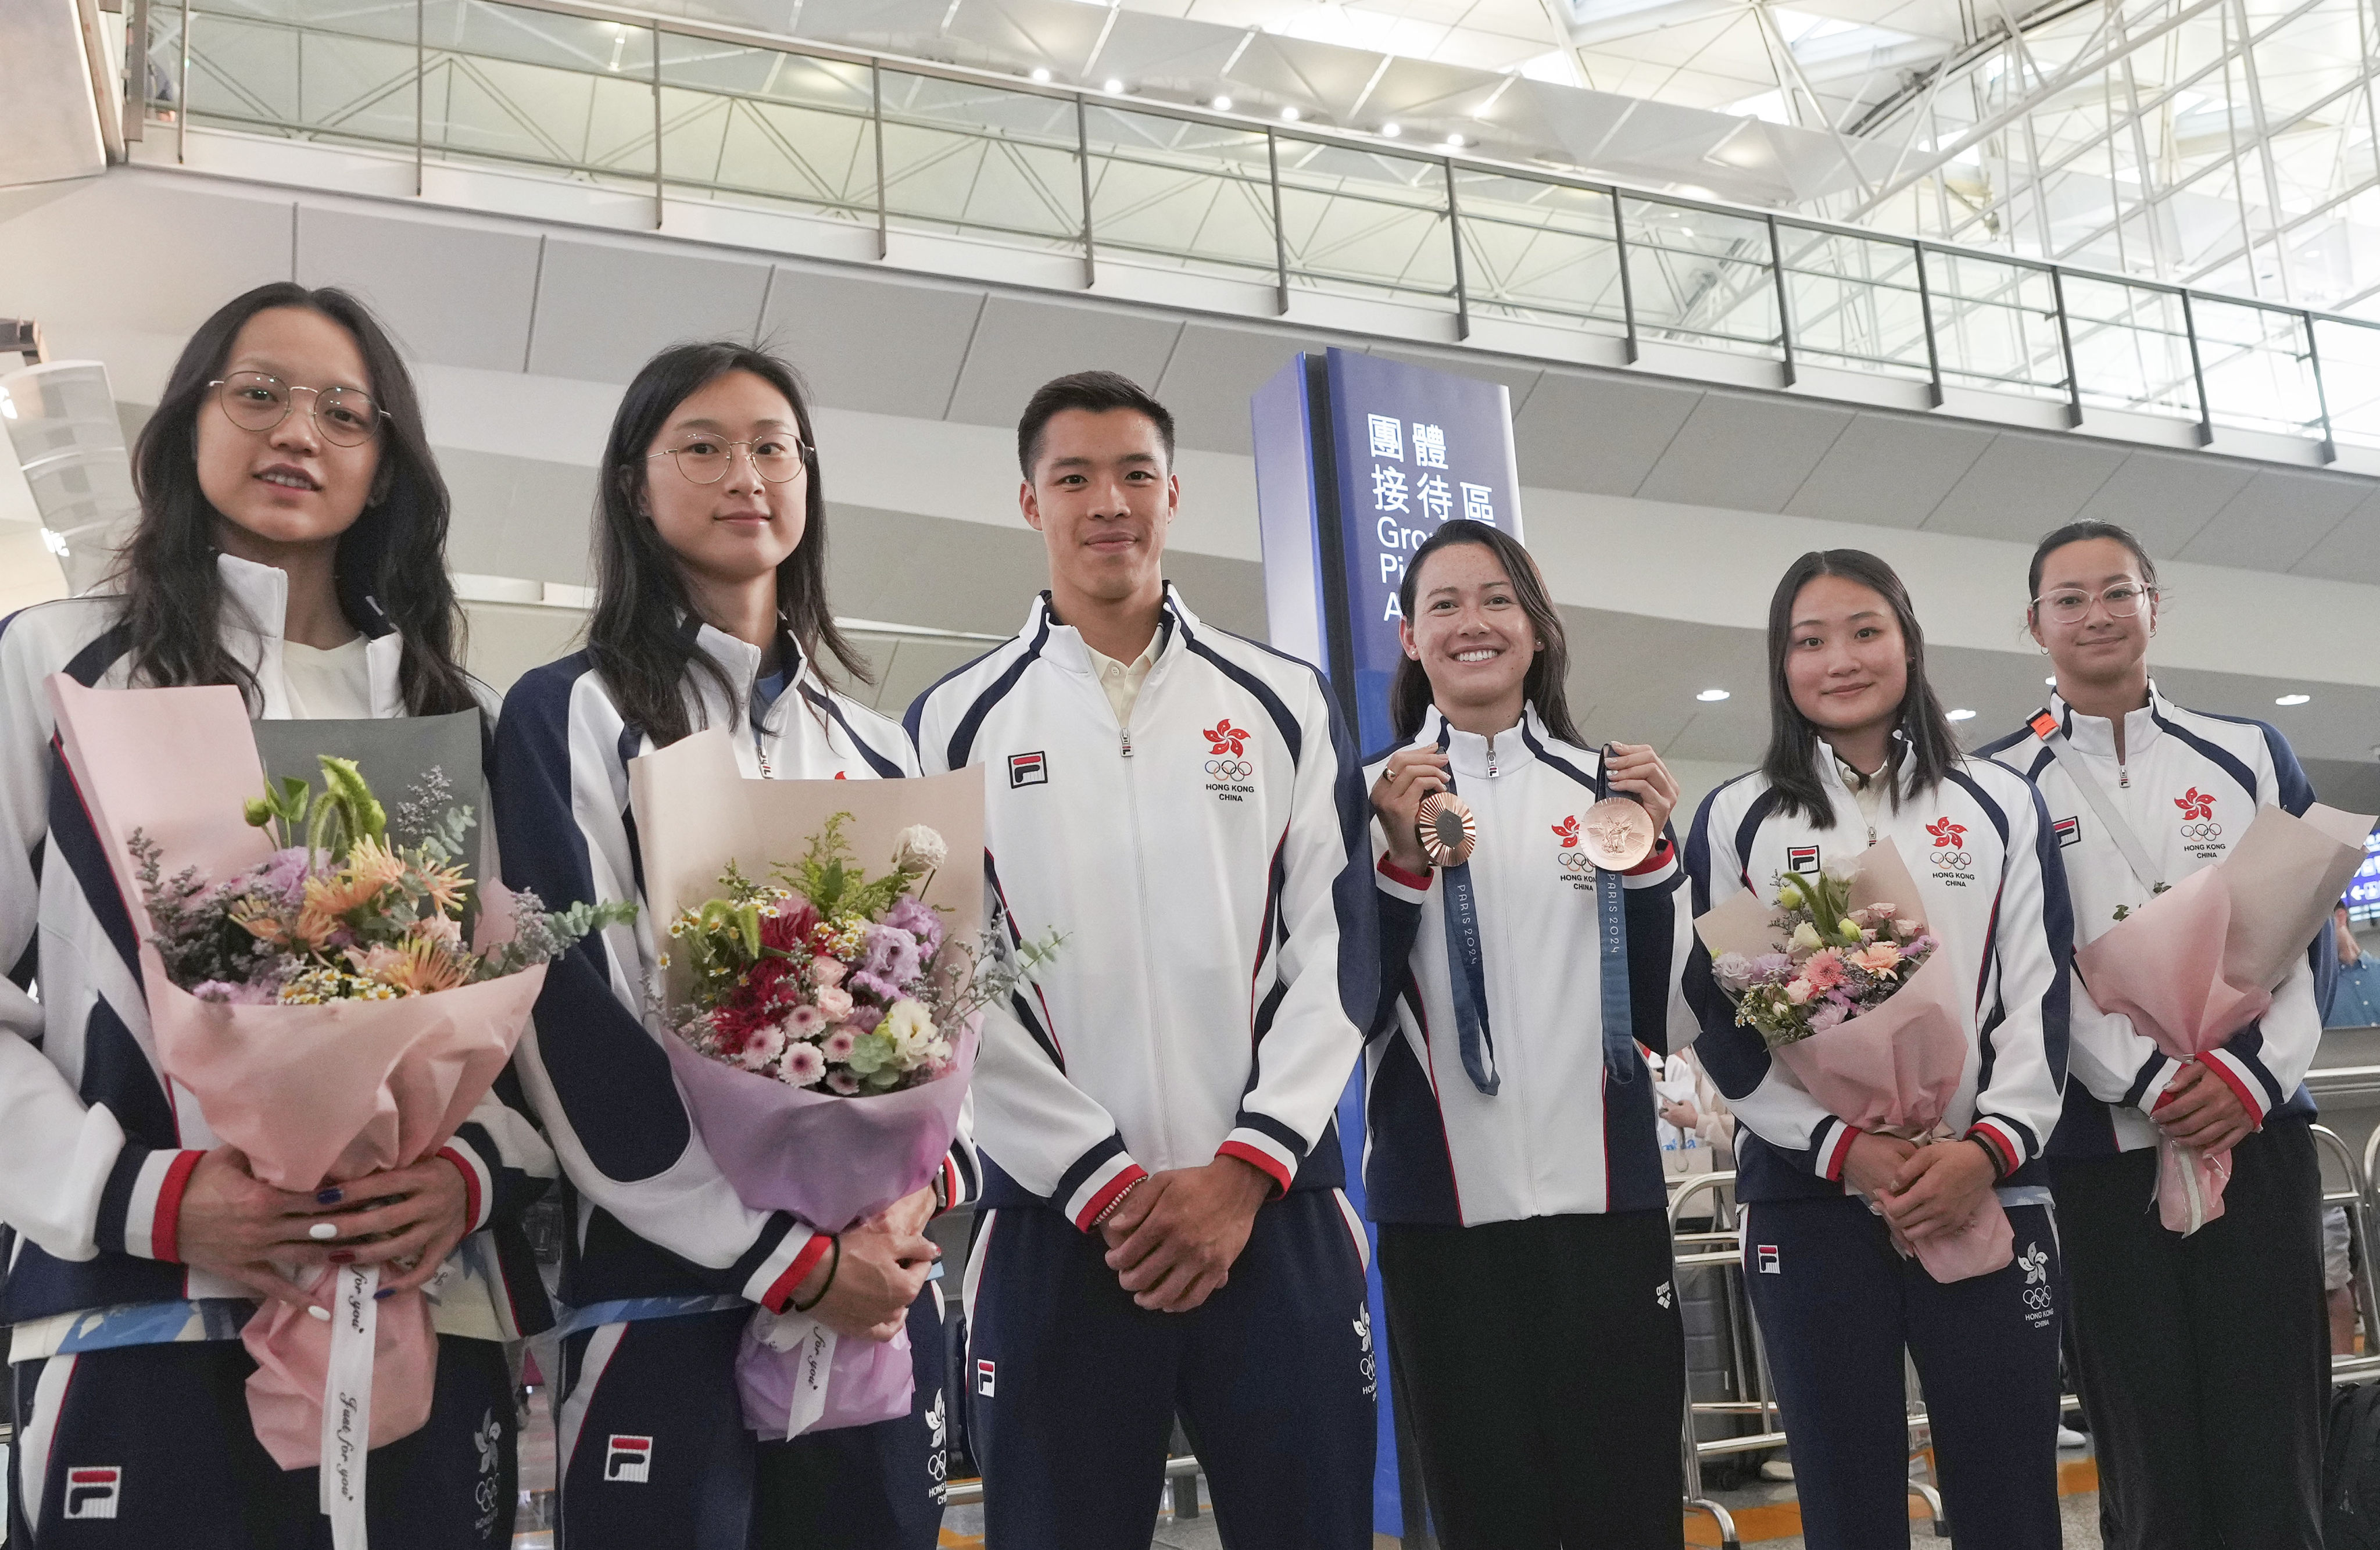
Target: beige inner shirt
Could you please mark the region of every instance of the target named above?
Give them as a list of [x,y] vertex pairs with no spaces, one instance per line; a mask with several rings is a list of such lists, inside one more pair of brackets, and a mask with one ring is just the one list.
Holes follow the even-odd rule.
[[1086,645],[1086,649],[1100,684],[1112,708],[1120,726],[1127,727],[1141,687],[1154,663],[1159,632],[1153,635],[1141,653],[1129,664],[1120,662]]
[[344,645],[324,651],[292,641],[284,641],[283,670],[294,716],[309,720],[363,720],[371,718],[370,679],[368,657],[369,638],[360,635]]

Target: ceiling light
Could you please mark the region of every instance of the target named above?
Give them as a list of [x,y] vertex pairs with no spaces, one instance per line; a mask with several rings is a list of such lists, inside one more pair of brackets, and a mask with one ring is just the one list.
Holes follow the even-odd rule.
[[1110,94],[1121,94],[1124,89],[1124,84],[1121,79],[1111,78],[1103,82],[1103,91]]
[[2277,696],[2274,702],[2277,706],[2292,707],[2308,703],[2312,696],[2303,693],[2292,693]]
[[1232,99],[1227,95],[1218,95],[1212,101],[1212,105],[1215,110],[1220,112],[1227,112],[1231,110],[1232,105]]
[[1394,123],[1390,123],[1383,126],[1380,132],[1383,137],[1392,139],[1398,138],[1401,133],[1401,127]]
[[1465,144],[1464,137],[1459,133],[1454,133],[1448,136],[1445,144],[1451,148],[1461,148]]
[[1707,688],[1698,693],[1696,696],[1697,700],[1707,703],[1714,703],[1727,700],[1730,696],[1730,691],[1722,688]]
[[1047,67],[1036,67],[1030,71],[1030,79],[1037,83],[1047,83],[1050,79],[1050,73]]
[[2050,676],[2044,680],[2046,685],[2055,687],[2058,681],[2055,676]]
[[1293,123],[1298,122],[1301,116],[1298,109],[1293,106],[1284,106],[1281,111],[1280,116],[1283,121]]
[[1953,708],[1948,712],[1948,719],[1954,722],[1963,721],[1974,719],[1977,713],[1970,708]]

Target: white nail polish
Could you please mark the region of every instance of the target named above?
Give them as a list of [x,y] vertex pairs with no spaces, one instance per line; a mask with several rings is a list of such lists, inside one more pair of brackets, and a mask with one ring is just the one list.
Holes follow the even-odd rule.
[[316,1241],[327,1241],[334,1239],[338,1236],[338,1228],[334,1224],[326,1222],[318,1222],[309,1229],[310,1236]]
[[321,1322],[330,1322],[333,1315],[329,1310],[318,1305],[309,1304],[306,1309],[310,1316]]

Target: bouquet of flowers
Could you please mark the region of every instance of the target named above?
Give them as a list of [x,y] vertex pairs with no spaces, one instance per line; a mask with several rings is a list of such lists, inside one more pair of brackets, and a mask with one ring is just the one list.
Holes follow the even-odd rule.
[[[325,791],[266,781],[243,698],[231,687],[95,691],[61,675],[49,680],[64,759],[134,919],[149,1019],[160,1066],[198,1104],[179,1120],[185,1144],[233,1144],[263,1182],[302,1193],[433,1156],[491,1089],[524,1032],[550,959],[580,934],[629,913],[629,904],[547,914],[534,899],[471,881],[459,851],[470,817],[431,779],[390,819],[356,764],[324,759]],[[363,1545],[367,1452],[419,1429],[429,1418],[436,1344],[424,1292],[376,1298],[379,1267],[343,1265],[299,1284],[336,1308],[272,1302],[248,1321],[242,1339],[258,1364],[246,1387],[257,1436],[285,1470],[318,1466],[336,1550]],[[477,717],[371,724],[374,740],[431,744],[476,772]],[[468,946],[463,928],[474,891],[485,897]]]
[[[2142,905],[2117,907],[2113,926],[2076,950],[2075,968],[2094,1003],[2105,1011],[2125,1015],[2171,1060],[2202,1062],[2269,1009],[2274,989],[2301,963],[2316,932],[2326,932],[2331,909],[2362,859],[2374,816],[2345,813],[2316,803],[2300,817],[2275,806],[2262,806],[2226,858],[2168,885],[2155,885]],[[2223,1196],[2231,1171],[2229,1152],[2208,1153],[2167,1140],[2160,1132],[2157,1201],[2162,1226],[2186,1236],[2224,1214]],[[2190,793],[2210,814],[2212,800]]]
[[771,885],[752,881],[732,862],[719,878],[720,894],[681,911],[668,925],[664,969],[681,958],[693,988],[691,1003],[664,1014],[680,1039],[706,1056],[801,1089],[849,1097],[887,1094],[935,1080],[950,1071],[965,1024],[980,1007],[1005,995],[1057,946],[1053,938],[1002,955],[996,941],[954,944],[946,962],[943,920],[917,896],[947,858],[948,845],[933,828],[914,824],[896,835],[892,871],[873,878],[853,864],[844,832],[852,814],[838,810],[812,836],[799,864],[776,869]]
[[533,893],[511,894],[510,936],[474,949],[462,938],[463,911],[473,885],[460,860],[472,810],[454,802],[451,784],[435,766],[391,817],[353,760],[322,755],[324,790],[315,794],[304,780],[285,777],[243,805],[245,822],[273,834],[279,843],[271,856],[225,882],[210,885],[195,865],[166,878],[162,846],[137,827],[127,842],[156,950],[171,982],[201,1001],[238,1005],[322,1005],[344,1000],[383,1000],[431,994],[504,977],[559,956],[589,932],[634,915],[633,903],[580,904],[550,914]]
[[[986,930],[981,771],[875,782],[744,780],[725,733],[713,728],[631,762],[630,781],[648,906],[663,929],[654,998],[662,1043],[704,1144],[748,1207],[788,1211],[824,1231],[839,1232],[922,1189],[941,1167],[958,1132],[984,1004],[1010,993],[1052,943],[1021,945]],[[889,1343],[843,1339],[807,1314],[762,1312],[747,1326],[735,1367],[746,1422],[757,1434],[783,1437],[906,1415],[914,1386],[905,1330]],[[859,854],[889,856],[890,870],[873,876],[853,859]]]
[[1750,957],[1739,952],[1723,953],[1712,964],[1715,979],[1735,1002],[1738,1024],[1756,1028],[1772,1050],[1822,1033],[1884,1004],[1935,953],[1939,942],[1890,901],[1852,907],[1847,879],[1821,872],[1814,877],[1789,872],[1777,876],[1778,902],[1769,925],[1783,937],[1784,950]]
[[[1948,952],[1911,905],[1917,890],[1891,839],[1864,851],[1839,874],[1780,874],[1774,905],[1747,890],[1696,920],[1695,929],[1713,956],[1713,977],[1736,1004],[1738,1024],[1756,1028],[1791,1079],[1848,1125],[1924,1144],[1951,1139],[1942,1121],[1962,1081],[1968,1051],[1960,983]],[[1990,1197],[1965,1228],[1900,1246],[1943,1283],[1997,1271],[2012,1259],[2012,1230],[1996,1196]]]

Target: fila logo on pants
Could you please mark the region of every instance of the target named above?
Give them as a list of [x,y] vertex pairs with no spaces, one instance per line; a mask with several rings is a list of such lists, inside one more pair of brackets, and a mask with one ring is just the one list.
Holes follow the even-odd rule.
[[977,1372],[977,1393],[980,1398],[994,1398],[995,1388],[996,1364],[992,1360],[978,1360],[976,1364]]
[[1779,1249],[1774,1245],[1756,1245],[1755,1252],[1758,1273],[1766,1274],[1781,1274]]
[[122,1470],[118,1467],[80,1467],[67,1470],[66,1497],[63,1517],[67,1520],[115,1520],[118,1515]]
[[654,1438],[650,1435],[612,1435],[609,1440],[603,1476],[605,1482],[623,1483],[649,1483]]

